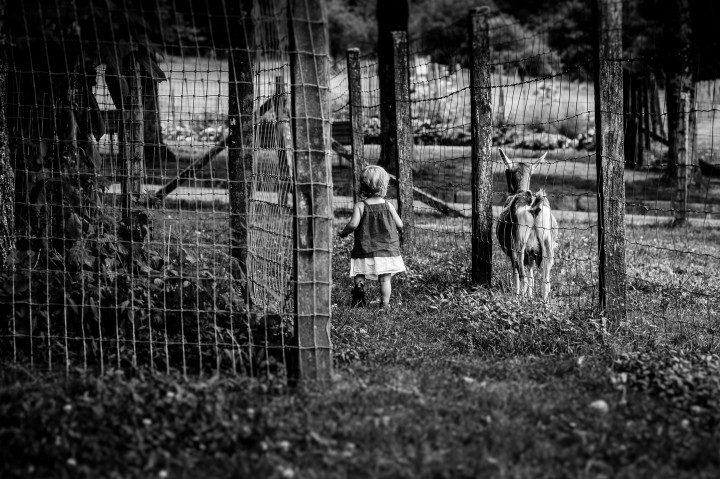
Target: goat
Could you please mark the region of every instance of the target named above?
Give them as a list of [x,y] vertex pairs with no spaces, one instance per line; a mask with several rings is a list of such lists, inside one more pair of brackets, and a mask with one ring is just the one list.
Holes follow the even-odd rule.
[[[550,275],[554,260],[554,251],[557,247],[558,223],[552,213],[545,191],[541,189],[533,194],[530,190],[530,177],[533,172],[545,159],[547,152],[537,161],[532,164],[520,162],[514,164],[506,155],[503,150],[499,149],[500,154],[507,167],[505,172],[510,196],[507,199],[498,221],[496,233],[500,246],[510,259],[514,272],[516,294],[520,295],[522,282],[522,294],[532,298],[534,281],[534,268],[542,268],[542,290],[543,300],[547,301],[550,291]],[[526,269],[530,280],[526,275]]]

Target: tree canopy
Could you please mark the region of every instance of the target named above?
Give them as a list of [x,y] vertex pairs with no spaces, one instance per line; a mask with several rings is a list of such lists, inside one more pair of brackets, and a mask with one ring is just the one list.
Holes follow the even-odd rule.
[[[435,60],[441,62],[467,38],[467,27],[464,21],[471,7],[487,5],[505,22],[519,22],[527,31],[546,32],[548,44],[566,66],[591,65],[593,24],[590,1],[583,0],[410,0],[410,13],[408,31],[411,38],[422,36],[427,48],[433,53]],[[665,32],[666,23],[676,20],[670,17],[672,0],[629,0],[623,3],[623,45],[629,68],[635,69],[650,69],[662,74],[671,58],[672,41]],[[359,47],[364,54],[374,51],[377,39],[377,26],[374,20],[376,0],[329,0],[329,17],[332,54],[337,57],[350,47]],[[720,39],[714,30],[716,21],[720,14],[720,2],[710,2],[706,0],[688,0],[692,31],[692,50],[695,77],[700,80],[720,77]]]

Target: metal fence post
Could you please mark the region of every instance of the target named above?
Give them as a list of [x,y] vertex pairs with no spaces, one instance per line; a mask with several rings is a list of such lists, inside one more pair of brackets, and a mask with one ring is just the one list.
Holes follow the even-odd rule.
[[330,337],[330,299],[333,213],[332,200],[330,98],[328,80],[329,58],[327,28],[327,14],[324,0],[289,0],[289,12],[292,124],[294,145],[295,183],[295,314],[296,368],[291,374],[301,380],[330,380],[332,372],[332,361]]
[[622,51],[622,3],[615,0],[596,0],[593,4],[596,28],[594,81],[595,85],[595,116],[597,136],[596,145],[596,159],[598,190],[599,277],[599,292],[600,306],[616,325],[626,317],[626,280],[624,214],[625,204],[622,105],[623,94]]
[[359,198],[360,173],[367,164],[364,153],[364,135],[361,73],[360,68],[359,49],[355,48],[347,49],[347,63],[349,95],[352,147],[353,196],[353,201],[357,202]]
[[403,31],[396,31],[391,33],[393,38],[393,62],[395,74],[395,88],[394,92],[397,146],[395,162],[398,173],[398,212],[404,224],[402,239],[402,248],[406,254],[413,251],[415,240],[413,198],[412,154],[413,144],[413,133],[411,119],[409,85],[409,66],[407,32]]
[[490,10],[487,6],[470,10],[469,20],[470,52],[471,136],[471,159],[472,202],[471,275],[473,283],[489,287],[491,283],[492,271],[492,168],[491,157],[492,135],[491,82],[489,32],[489,16]]

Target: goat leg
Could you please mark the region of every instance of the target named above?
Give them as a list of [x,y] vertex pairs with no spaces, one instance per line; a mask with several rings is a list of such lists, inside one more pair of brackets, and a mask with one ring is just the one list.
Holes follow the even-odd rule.
[[[512,254],[511,260],[515,276],[515,283],[516,295],[524,294],[525,290],[525,284],[526,280],[525,273],[525,267],[523,259],[524,250],[519,251],[521,252],[513,251]],[[522,290],[520,289],[522,284]]]
[[528,277],[528,281],[527,296],[531,299],[534,295],[534,285],[535,281],[534,276],[534,268],[535,270],[533,263],[528,266],[529,272]]
[[547,302],[550,293],[551,285],[551,270],[554,263],[554,252],[552,246],[552,238],[550,238],[550,247],[546,246],[545,250],[549,254],[543,258],[543,262],[542,266],[543,272],[543,282],[542,287],[543,301]]

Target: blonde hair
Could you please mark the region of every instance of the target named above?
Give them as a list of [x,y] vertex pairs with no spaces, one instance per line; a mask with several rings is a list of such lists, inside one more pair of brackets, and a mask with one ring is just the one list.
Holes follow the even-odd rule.
[[381,166],[372,165],[364,168],[361,173],[360,178],[360,195],[365,198],[376,196],[382,198],[386,197],[389,180],[389,174]]

